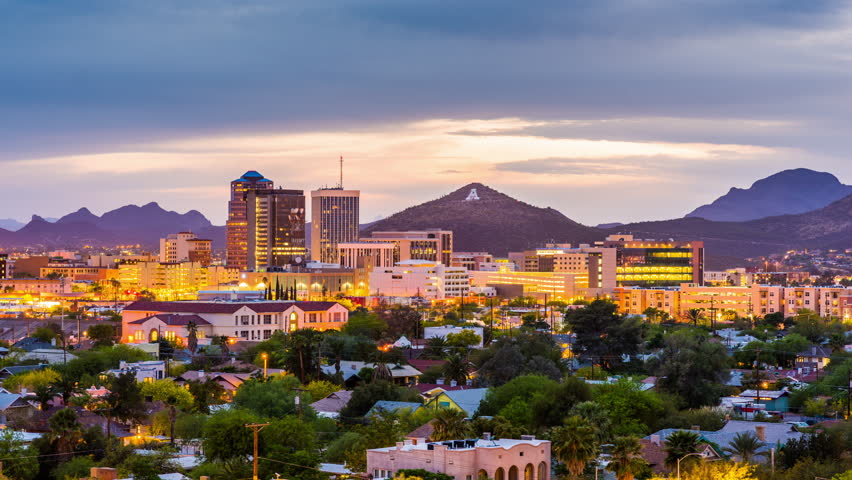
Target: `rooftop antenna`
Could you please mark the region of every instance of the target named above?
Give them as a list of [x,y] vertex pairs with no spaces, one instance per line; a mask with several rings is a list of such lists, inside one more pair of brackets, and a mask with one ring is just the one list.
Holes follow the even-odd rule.
[[339,186],[342,191],[343,187],[343,156],[341,155],[339,160],[340,162],[340,179]]

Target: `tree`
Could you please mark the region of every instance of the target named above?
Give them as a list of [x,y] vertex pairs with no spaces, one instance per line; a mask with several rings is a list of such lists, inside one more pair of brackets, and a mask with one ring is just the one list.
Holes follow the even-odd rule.
[[125,422],[141,421],[146,415],[143,396],[134,374],[129,371],[118,376],[113,376],[108,379],[107,386],[109,393],[102,398],[107,419],[107,443],[111,435],[113,419]]
[[468,430],[465,420],[465,413],[459,410],[446,408],[443,408],[438,410],[432,423],[434,430],[431,436],[431,440],[438,441],[452,440],[466,438]]
[[608,469],[616,475],[617,480],[634,480],[635,476],[647,469],[647,463],[642,456],[642,448],[637,437],[622,436],[615,439]]
[[597,361],[607,369],[621,364],[622,355],[632,355],[638,353],[641,340],[642,325],[636,317],[624,317],[616,313],[618,307],[614,303],[603,300],[594,300],[588,307],[571,311],[568,315],[568,320],[576,337],[574,348],[575,353],[594,362]]
[[304,387],[308,392],[312,401],[318,401],[341,389],[341,387],[331,382],[324,380],[314,380]]
[[48,327],[38,327],[30,336],[42,342],[49,343],[56,339],[58,335],[56,331]]
[[297,408],[295,400],[298,392],[293,389],[302,387],[297,377],[276,375],[271,377],[265,381],[258,379],[250,379],[241,385],[237,391],[233,402],[236,407],[243,408],[253,412],[262,417],[271,418],[279,418],[297,413]]
[[686,311],[685,316],[686,320],[692,322],[693,326],[697,326],[704,318],[704,309],[698,308],[691,308]]
[[64,406],[67,406],[71,397],[82,390],[81,389],[78,384],[79,378],[73,372],[66,367],[59,367],[59,373],[58,377],[50,386],[50,391],[52,395],[60,395]]
[[48,436],[51,442],[56,446],[56,450],[66,462],[70,457],[70,455],[82,440],[82,431],[78,422],[76,413],[71,408],[63,408],[55,413],[49,420],[50,432]]
[[724,451],[729,454],[739,457],[742,462],[746,463],[750,463],[755,457],[764,455],[758,451],[765,445],[752,431],[747,432],[740,432],[736,434]]
[[447,346],[454,347],[463,348],[467,349],[480,344],[483,339],[472,330],[468,329],[465,329],[460,332],[447,334],[446,339]]
[[194,399],[192,393],[185,388],[177,384],[171,378],[167,378],[148,383],[143,383],[141,387],[141,394],[145,397],[152,397],[153,400],[170,404],[169,399],[173,399],[171,404],[182,410],[188,410],[192,408],[194,403]]
[[207,377],[204,381],[194,381],[186,382],[194,399],[194,403],[193,407],[195,411],[206,414],[210,414],[210,405],[221,403],[221,398],[225,392],[224,387],[218,383],[215,379]]
[[682,470],[685,470],[682,475],[683,480],[759,480],[756,474],[756,467],[752,465],[728,462],[698,462],[692,461],[692,466],[685,469],[682,464]]
[[616,435],[646,435],[650,426],[654,425],[664,412],[664,407],[662,401],[656,393],[649,391],[641,391],[639,384],[623,377],[616,382],[596,386],[593,391],[594,400],[602,406],[609,414],[613,424],[612,432]]
[[342,330],[344,334],[355,336],[364,336],[376,340],[380,339],[383,333],[387,330],[388,326],[385,321],[362,307],[358,307],[355,311],[350,312],[347,323]]
[[301,383],[305,384],[308,376],[314,374],[318,369],[317,361],[319,360],[316,352],[322,340],[322,333],[313,329],[298,329],[287,335],[286,342],[286,348],[281,362],[286,370],[296,375]]
[[454,381],[459,385],[465,385],[467,382],[470,363],[466,360],[465,356],[460,353],[453,353],[447,358],[447,362],[443,367],[444,376],[447,382]]
[[87,333],[89,339],[93,341],[93,346],[95,347],[108,346],[106,347],[113,346],[116,334],[114,326],[108,323],[100,323],[91,326],[88,328]]
[[595,427],[599,445],[609,443],[612,438],[612,432],[613,428],[609,412],[599,403],[592,401],[585,401],[577,404],[571,409],[569,414],[573,416],[580,416],[586,420]]
[[[667,455],[665,461],[665,465],[672,470],[676,468],[678,461],[687,455],[698,452],[699,440],[699,435],[694,432],[683,430],[679,430],[669,434],[664,443],[664,448]],[[693,458],[688,457],[684,462]]]
[[597,436],[593,426],[580,416],[571,416],[566,419],[563,426],[553,428],[550,433],[553,455],[565,465],[572,478],[579,479],[587,464],[596,458],[598,451]]
[[438,336],[427,339],[426,347],[420,357],[426,359],[434,359],[439,360],[445,357],[448,344],[444,338]]
[[37,474],[39,470],[39,466],[37,454],[32,448],[26,446],[21,434],[9,429],[0,430],[0,458],[3,458],[3,474],[12,479],[19,480],[32,480]]
[[723,345],[709,341],[706,335],[694,334],[688,331],[678,331],[668,337],[656,372],[660,379],[659,384],[664,391],[679,395],[690,408],[717,404],[721,395],[724,383],[728,375],[729,359]]
[[198,325],[194,322],[190,321],[187,325],[187,347],[191,353],[195,353],[197,349],[198,345],[198,341],[197,337],[198,333]]
[[399,387],[389,382],[380,380],[359,385],[354,389],[350,400],[340,413],[341,417],[361,417],[365,415],[376,402],[380,400],[395,401],[400,401],[402,397]]

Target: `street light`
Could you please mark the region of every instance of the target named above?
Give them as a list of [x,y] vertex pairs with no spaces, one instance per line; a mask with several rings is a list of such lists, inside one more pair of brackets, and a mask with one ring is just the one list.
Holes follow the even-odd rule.
[[701,453],[690,453],[682,457],[677,460],[677,480],[681,480],[680,471],[680,464],[682,460],[690,456],[701,456]]
[[268,355],[268,354],[265,352],[261,354],[261,356],[263,360],[263,375],[265,381],[267,378]]

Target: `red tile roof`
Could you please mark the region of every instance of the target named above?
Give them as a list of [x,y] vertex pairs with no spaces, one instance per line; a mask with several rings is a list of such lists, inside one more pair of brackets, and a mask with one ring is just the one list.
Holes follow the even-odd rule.
[[163,314],[152,315],[129,323],[130,324],[143,324],[152,319],[156,319],[161,321],[165,324],[171,326],[187,326],[191,321],[197,325],[211,325],[208,321],[197,315],[193,314],[185,315]]
[[338,304],[337,302],[310,301],[285,302],[279,301],[255,302],[174,302],[142,301],[137,301],[126,306],[124,310],[137,311],[179,313],[205,313],[212,314],[221,313],[232,314],[244,306],[258,313],[283,312],[294,305],[304,311],[325,311]]

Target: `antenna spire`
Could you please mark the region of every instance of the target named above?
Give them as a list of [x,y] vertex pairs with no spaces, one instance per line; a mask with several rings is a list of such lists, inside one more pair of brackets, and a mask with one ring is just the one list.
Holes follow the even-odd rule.
[[343,156],[341,155],[339,160],[340,164],[340,179],[339,186],[342,191],[343,187]]

